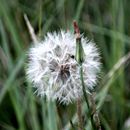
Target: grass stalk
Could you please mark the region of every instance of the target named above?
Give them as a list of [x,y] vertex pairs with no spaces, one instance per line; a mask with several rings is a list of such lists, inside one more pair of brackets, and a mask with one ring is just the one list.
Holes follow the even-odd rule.
[[81,100],[79,98],[77,101],[77,108],[78,122],[78,130],[83,130],[83,122],[82,115],[81,104]]

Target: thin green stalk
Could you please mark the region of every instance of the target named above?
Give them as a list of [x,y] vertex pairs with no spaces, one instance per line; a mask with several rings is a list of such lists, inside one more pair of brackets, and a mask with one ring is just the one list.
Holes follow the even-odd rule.
[[86,92],[85,87],[83,76],[83,69],[81,64],[80,66],[80,77],[83,90],[84,99],[85,99],[88,109],[90,109],[90,108],[87,96]]
[[85,89],[85,85],[83,76],[83,72],[82,63],[80,66],[80,77],[83,90],[83,92],[84,98],[88,108],[88,113],[90,114],[88,114],[90,117],[91,123],[93,130],[95,130],[95,126],[93,120],[93,115],[91,113],[88,99],[87,94]]
[[76,22],[74,22],[74,28],[76,36],[76,59],[80,67],[80,76],[82,87],[84,97],[89,111],[89,114],[91,118],[90,117],[91,121],[91,122],[93,129],[94,130],[95,126],[94,128],[93,117],[91,116],[89,102],[87,97],[87,93],[86,93],[84,80],[83,75],[83,71],[82,64],[84,60],[84,53],[83,48],[81,43],[81,39],[80,32],[79,28]]

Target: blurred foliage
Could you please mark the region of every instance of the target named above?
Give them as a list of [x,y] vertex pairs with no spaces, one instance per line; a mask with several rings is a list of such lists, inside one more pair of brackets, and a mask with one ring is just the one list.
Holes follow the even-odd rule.
[[[75,104],[71,104],[68,106],[52,102],[48,102],[43,98],[37,97],[34,93],[34,91],[26,79],[25,68],[27,61],[27,56],[26,56],[28,48],[32,45],[32,43],[23,15],[26,13],[38,37],[42,39],[47,31],[59,30],[61,28],[65,30],[70,29],[72,30],[72,23],[74,19],[77,20],[82,32],[90,39],[93,39],[97,44],[100,49],[102,58],[102,72],[100,80],[97,86],[97,93],[96,100],[98,109],[100,112],[100,116],[103,130],[126,130],[130,129],[130,123],[128,128],[126,128],[126,122],[128,118],[130,118],[130,69],[129,61],[118,67],[116,71],[113,71],[113,66],[125,55],[129,52],[130,46],[130,7],[130,1],[128,0],[55,0],[0,0],[0,130],[62,130],[60,129],[67,130],[76,129],[76,127],[72,128],[70,121],[72,121],[74,126],[76,126],[76,108]],[[90,125],[89,121],[85,116],[84,121],[85,128],[90,130]],[[87,110],[83,101],[83,109],[84,117]],[[109,78],[105,78],[111,70],[113,73]]]

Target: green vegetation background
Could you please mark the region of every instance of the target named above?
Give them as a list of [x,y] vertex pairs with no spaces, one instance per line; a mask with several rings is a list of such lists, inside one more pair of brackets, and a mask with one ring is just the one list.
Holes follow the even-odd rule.
[[[100,80],[97,86],[97,93],[96,98],[97,108],[100,112],[100,117],[103,130],[130,130],[130,127],[126,128],[126,123],[130,117],[130,70],[129,59],[124,63],[119,64],[123,56],[127,55],[130,49],[130,0],[0,0],[0,130],[76,130],[76,107],[74,103],[67,106],[61,105],[57,103],[48,102],[43,98],[38,97],[34,92],[35,91],[31,86],[26,79],[25,68],[27,61],[27,52],[32,43],[24,18],[22,14],[26,13],[38,37],[42,39],[47,31],[57,30],[61,28],[66,30],[69,29],[73,29],[72,23],[74,19],[78,22],[80,28],[84,35],[95,41],[100,49],[102,60],[102,73],[100,76]],[[90,130],[90,124],[88,119],[84,117],[85,130]],[[83,112],[85,117],[87,110],[83,103]],[[70,119],[75,126],[73,129],[70,123]],[[116,63],[117,67],[113,67]],[[129,120],[129,127],[130,125],[130,118]]]

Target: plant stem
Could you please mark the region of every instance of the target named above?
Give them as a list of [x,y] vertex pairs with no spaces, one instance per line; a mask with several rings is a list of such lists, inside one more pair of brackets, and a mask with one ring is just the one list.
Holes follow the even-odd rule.
[[86,92],[85,87],[83,76],[83,69],[81,64],[80,67],[80,77],[83,90],[83,94],[86,102],[87,104],[88,109],[90,109],[90,108],[87,96]]
[[93,121],[97,130],[103,130],[101,128],[100,119],[98,113],[96,109],[96,106],[94,98],[94,94],[92,92],[92,95],[90,95],[91,104],[92,110],[92,115]]
[[[83,50],[82,52],[83,49],[81,44],[81,40],[80,31],[76,22],[75,20],[73,24],[74,26],[74,30],[76,37],[76,52],[75,57],[78,63],[81,64],[83,61]],[[81,105],[81,101],[79,98],[77,101],[77,107],[78,121],[78,130],[83,130],[83,123],[82,118]],[[80,52],[82,53],[79,53]]]
[[84,98],[88,108],[89,117],[88,118],[90,117],[91,125],[92,125],[92,129],[95,130],[95,126],[93,120],[93,116],[90,111],[90,107],[87,95],[85,88],[85,85],[83,77],[83,72],[82,63],[80,66],[80,77],[83,90],[83,92]]
[[77,101],[77,108],[78,122],[78,130],[83,130],[83,122],[82,115],[81,104],[81,100],[79,98]]
[[[75,20],[73,24],[74,26],[74,31],[76,35],[76,53],[75,57],[80,67],[80,76],[81,82],[83,93],[88,109],[89,116],[91,120],[92,129],[95,130],[95,129],[97,130],[101,130],[100,120],[99,119],[98,114],[96,110],[96,106],[93,96],[92,97],[90,93],[92,107],[91,109],[90,107],[87,94],[86,92],[84,80],[83,75],[83,69],[82,64],[84,60],[84,51],[82,46],[81,39],[80,30]],[[77,107],[79,122],[79,126],[81,125],[81,108],[78,107],[80,106],[79,103],[81,102],[77,101]],[[92,109],[92,113],[90,110]],[[79,130],[81,130],[80,127],[79,128]]]

